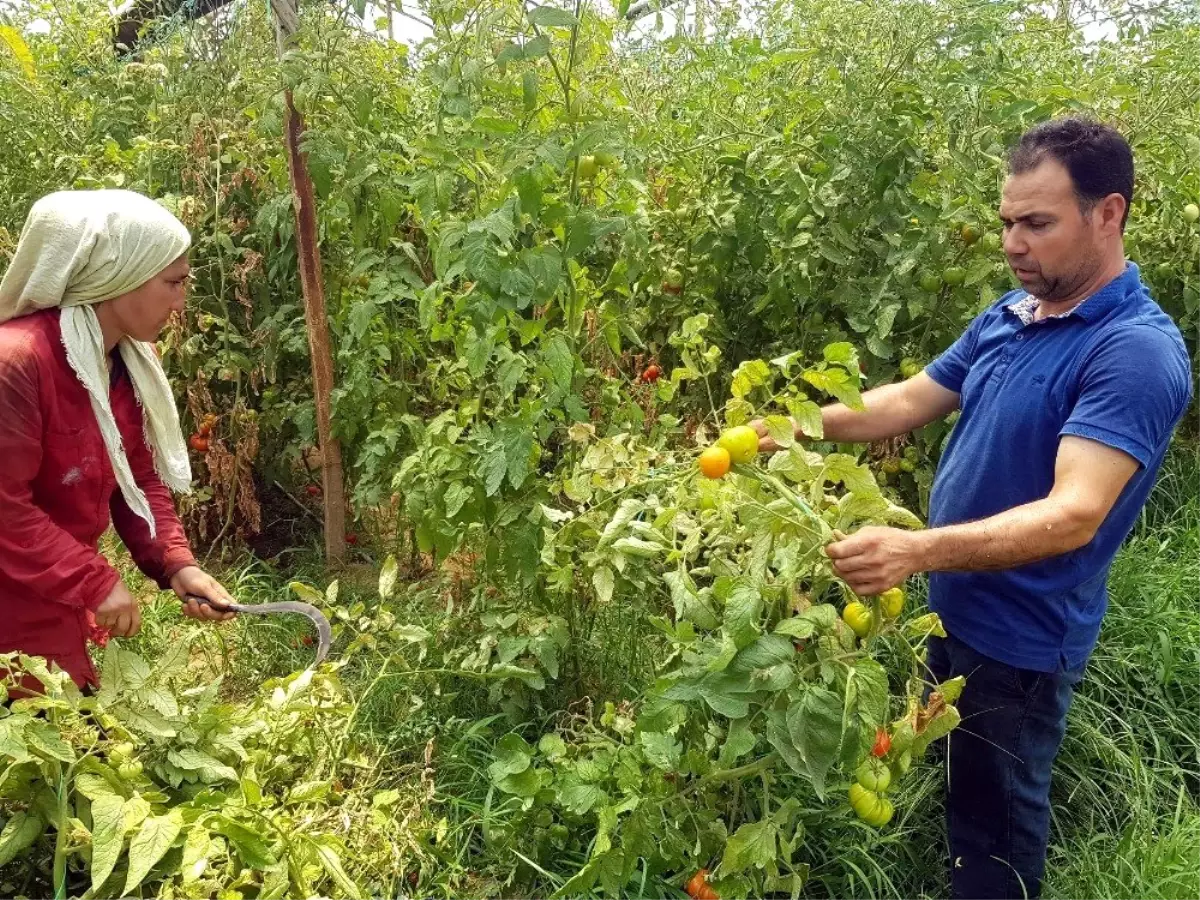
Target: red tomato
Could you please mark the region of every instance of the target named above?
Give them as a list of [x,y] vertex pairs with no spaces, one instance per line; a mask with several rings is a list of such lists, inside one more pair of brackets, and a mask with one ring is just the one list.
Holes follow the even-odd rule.
[[694,900],[720,900],[719,894],[708,884],[708,869],[699,869],[688,882],[685,888],[686,893]]
[[208,438],[200,434],[192,434],[189,439],[189,444],[191,449],[199,453],[206,453],[209,448],[209,442]]
[[643,371],[641,378],[642,381],[652,383],[656,382],[662,374],[661,368],[657,364],[652,363]]
[[358,540],[357,536],[353,533],[347,533],[345,536],[345,542],[349,545],[353,546],[357,544]]
[[887,755],[891,747],[891,738],[885,728],[878,728],[876,738],[871,753],[875,757],[882,757]]
[[305,489],[308,496],[313,497],[319,497],[321,493],[321,489],[319,486],[309,484]]

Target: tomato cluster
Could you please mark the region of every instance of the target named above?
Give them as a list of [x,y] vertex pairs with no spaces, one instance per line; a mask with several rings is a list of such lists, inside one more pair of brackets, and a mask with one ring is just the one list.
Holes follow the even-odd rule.
[[711,479],[719,479],[726,475],[733,464],[746,464],[752,461],[758,453],[759,437],[754,428],[746,425],[732,427],[723,432],[716,445],[711,446],[703,451],[699,458],[699,466],[702,474]]
[[213,427],[215,426],[217,419],[214,414],[209,413],[198,424],[197,431],[189,437],[189,445],[194,452],[201,453],[207,453],[210,445],[210,439]]

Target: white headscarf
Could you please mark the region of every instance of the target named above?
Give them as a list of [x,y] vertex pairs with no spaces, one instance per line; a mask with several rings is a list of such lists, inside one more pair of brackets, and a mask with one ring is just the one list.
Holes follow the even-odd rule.
[[[42,198],[31,209],[11,264],[0,283],[0,323],[43,309],[59,307],[62,336],[68,362],[87,391],[123,496],[130,509],[148,523],[152,538],[156,533],[154,518],[145,495],[132,474],[110,404],[110,383],[102,332],[93,305],[134,290],[154,277],[189,249],[191,237],[184,225],[161,205],[140,194],[125,190],[61,191]],[[191,469],[172,392],[153,345],[126,337],[117,344],[143,412],[145,439],[152,451],[156,471],[166,485],[179,493],[190,490]]]

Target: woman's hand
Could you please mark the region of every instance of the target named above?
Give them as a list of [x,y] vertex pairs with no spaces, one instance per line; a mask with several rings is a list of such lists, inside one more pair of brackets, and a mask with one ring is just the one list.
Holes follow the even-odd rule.
[[[235,617],[235,613],[231,611],[222,611],[217,607],[226,606],[236,602],[220,583],[196,566],[188,566],[176,573],[171,580],[171,587],[178,596],[185,601],[183,611],[186,616],[194,619],[206,621],[227,621]],[[203,597],[213,602],[217,606],[201,603],[194,599],[187,599],[188,595]]]
[[95,622],[98,627],[106,630],[116,637],[132,637],[140,630],[141,619],[137,600],[119,579],[108,595],[94,611]]

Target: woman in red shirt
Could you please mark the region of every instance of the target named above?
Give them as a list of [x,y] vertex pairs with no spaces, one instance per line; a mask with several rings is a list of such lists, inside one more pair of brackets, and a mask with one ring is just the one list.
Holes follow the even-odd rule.
[[[169,490],[187,491],[192,475],[173,397],[152,343],[173,313],[183,310],[189,273],[187,229],[165,209],[142,195],[126,191],[81,191],[54,193],[35,203],[0,288],[0,654],[18,651],[56,662],[81,687],[97,685],[98,678],[87,651],[87,641],[135,635],[140,627],[139,605],[97,545],[111,521],[140,569],[164,590],[206,597],[219,604],[233,602],[222,586],[197,566],[173,506]],[[224,620],[233,617],[190,599],[184,606],[185,615],[202,620]]]

